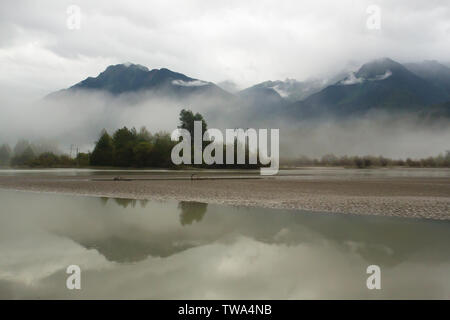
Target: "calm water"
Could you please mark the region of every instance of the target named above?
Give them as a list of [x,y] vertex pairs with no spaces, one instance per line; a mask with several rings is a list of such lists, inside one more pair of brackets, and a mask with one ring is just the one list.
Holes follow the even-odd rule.
[[[251,209],[190,202],[157,202],[6,191],[0,191],[0,298],[166,298],[170,299],[189,298],[252,298],[295,299],[326,298],[450,298],[450,222],[391,218],[350,216],[265,209]],[[67,290],[66,285],[66,267],[73,264],[81,266],[81,290]],[[368,290],[366,286],[366,267],[373,264],[381,267],[381,290]]]

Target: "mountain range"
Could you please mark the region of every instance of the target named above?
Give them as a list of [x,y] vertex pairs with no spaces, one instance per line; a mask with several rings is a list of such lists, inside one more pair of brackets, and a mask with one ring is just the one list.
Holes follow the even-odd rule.
[[[427,77],[421,77],[419,73],[412,71],[420,68],[409,69],[405,66],[388,58],[383,58],[364,64],[358,71],[310,96],[303,100],[289,105],[285,111],[289,117],[316,117],[320,116],[335,117],[345,117],[365,114],[370,111],[405,112],[424,112],[428,106],[435,106],[450,100],[450,90],[446,89],[447,82],[450,78],[450,73],[443,77],[439,72],[439,77],[431,72],[427,72]],[[427,70],[428,63],[414,65],[422,66],[420,70]],[[450,69],[442,65],[442,69]],[[439,63],[433,62],[433,66]]]
[[288,79],[284,81],[266,81],[234,93],[230,93],[213,83],[193,78],[164,68],[150,70],[143,66],[129,63],[109,66],[96,77],[90,77],[70,87],[48,95],[48,99],[64,98],[73,93],[98,91],[107,92],[114,96],[144,92],[150,95],[173,98],[182,101],[191,97],[214,98],[210,101],[220,101],[239,106],[239,110],[250,117],[279,117],[295,120],[306,118],[343,118],[362,115],[376,111],[417,113],[425,116],[450,117],[450,68],[436,61],[402,64],[388,58],[382,58],[363,64],[356,72],[342,73],[329,80],[318,79],[303,81]]
[[147,67],[137,64],[126,63],[109,66],[96,77],[89,77],[82,81],[70,87],[51,94],[47,97],[62,97],[67,94],[83,91],[105,91],[113,95],[118,95],[126,93],[150,92],[155,95],[162,96],[173,96],[182,98],[191,95],[201,94],[218,95],[228,99],[231,95],[213,83],[191,78],[183,74],[175,72],[165,68],[149,70]]

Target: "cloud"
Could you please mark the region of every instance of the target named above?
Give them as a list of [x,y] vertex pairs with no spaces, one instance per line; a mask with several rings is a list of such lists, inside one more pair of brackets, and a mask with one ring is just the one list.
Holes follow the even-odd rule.
[[[210,112],[207,116],[211,126],[224,125],[235,127],[241,111],[238,105],[220,109],[215,101],[191,101],[186,105],[171,101],[154,99],[131,106],[125,100],[113,101],[95,95],[70,102],[66,105],[44,106],[39,100],[48,93],[70,86],[90,76],[96,76],[109,65],[130,61],[153,69],[167,68],[197,79],[221,83],[232,92],[263,81],[290,78],[301,80],[312,78],[333,79],[333,73],[351,69],[371,59],[388,56],[401,62],[434,59],[447,63],[450,51],[450,10],[445,1],[432,0],[425,2],[417,0],[376,1],[382,10],[380,30],[370,30],[366,28],[367,8],[373,1],[344,0],[340,1],[313,0],[303,1],[286,0],[281,3],[273,0],[227,1],[170,1],[156,0],[149,2],[130,0],[126,3],[106,0],[93,1],[81,0],[76,1],[82,14],[80,30],[68,30],[66,9],[73,1],[25,1],[0,2],[0,132],[1,142],[14,143],[20,136],[27,138],[34,136],[57,137],[65,144],[77,143],[92,146],[101,128],[115,129],[119,126],[147,125],[151,131],[175,128],[180,107],[188,107],[199,112]],[[181,86],[203,85],[207,82],[197,80],[192,82],[176,82]],[[218,117],[224,122],[214,122],[214,102],[217,111],[230,113]],[[391,75],[387,73],[371,80],[383,80]],[[345,83],[364,81],[353,76]],[[277,87],[280,94],[286,94]]]
[[289,92],[286,91],[278,85],[276,85],[271,88],[276,91],[281,97],[285,98],[289,97]]
[[236,93],[244,88],[239,87],[235,82],[229,80],[225,80],[218,83],[216,84],[224,90],[229,92],[232,93]]
[[209,83],[204,81],[198,80],[189,81],[177,80],[173,80],[172,83],[173,85],[191,87],[204,86],[209,84]]
[[384,80],[388,78],[392,75],[392,72],[389,70],[388,70],[384,73],[386,74],[381,75],[377,75],[373,80],[377,81],[380,80]]
[[[434,59],[448,61],[450,46],[450,10],[444,1],[376,1],[381,10],[381,30],[370,30],[366,28],[367,7],[374,2],[368,0],[358,1],[351,0],[335,1],[283,1],[283,5],[276,1],[207,1],[165,1],[155,0],[150,3],[134,0],[123,2],[102,0],[94,2],[85,0],[76,1],[82,14],[80,30],[69,30],[66,25],[67,14],[66,9],[73,1],[41,1],[37,4],[27,0],[19,2],[1,2],[0,7],[0,67],[11,71],[0,79],[0,85],[16,86],[34,96],[70,85],[88,76],[101,72],[108,64],[129,61],[147,66],[151,69],[165,67],[199,79],[216,82],[231,80],[244,87],[263,81],[290,78],[303,80],[309,77],[341,70],[351,59],[361,62],[386,55],[397,60],[413,60]],[[31,69],[29,75],[22,72]]]
[[351,85],[361,83],[365,81],[379,81],[384,80],[388,78],[392,75],[392,71],[388,70],[383,74],[381,75],[377,75],[373,78],[369,78],[357,77],[356,76],[354,72],[350,72],[348,76],[343,80],[339,81],[340,86],[341,85]]
[[356,77],[354,72],[351,72],[347,78],[339,82],[339,84],[344,85],[351,85],[361,83],[365,80],[362,78],[360,78]]

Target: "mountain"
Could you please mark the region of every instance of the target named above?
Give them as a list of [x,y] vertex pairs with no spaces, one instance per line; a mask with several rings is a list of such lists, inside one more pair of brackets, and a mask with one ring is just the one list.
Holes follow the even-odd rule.
[[284,81],[266,81],[243,90],[239,92],[239,95],[244,96],[258,96],[258,95],[275,97],[284,99],[291,102],[302,100],[312,94],[321,90],[326,84],[326,80],[320,80],[298,81],[294,79],[287,79]]
[[[113,97],[121,96],[128,105],[154,96],[173,99],[176,104],[182,102],[200,110],[206,110],[208,118],[234,122],[240,121],[244,124],[277,118],[288,119],[295,121],[305,118],[338,118],[363,115],[369,112],[381,110],[387,112],[410,112],[424,115],[433,113],[433,117],[449,115],[447,102],[450,101],[450,68],[433,61],[403,65],[388,58],[373,60],[363,65],[355,72],[350,73],[345,76],[341,74],[327,80],[318,80],[298,81],[290,79],[283,81],[266,81],[232,94],[213,83],[189,77],[165,68],[151,70],[141,65],[128,63],[109,66],[96,77],[90,77],[70,87],[48,95],[47,98],[63,98],[79,92],[109,92]],[[231,83],[221,83],[224,87],[237,88]]]
[[230,93],[235,94],[240,91],[239,86],[234,82],[230,80],[226,80],[218,83],[217,84],[219,87],[226,91]]
[[254,107],[257,111],[261,111],[263,109],[271,110],[271,109],[280,107],[280,106],[285,104],[286,102],[276,88],[275,82],[268,81],[263,83],[262,83],[243,90],[237,93],[242,102],[246,104],[250,107]]
[[318,91],[326,85],[326,81],[322,80],[313,80],[301,82],[293,79],[287,79],[284,81],[266,81],[240,91],[236,93],[239,103],[243,108],[249,121],[256,121],[265,120],[275,113],[276,114],[281,112],[290,104],[296,101],[301,100]]
[[291,118],[326,116],[331,117],[344,117],[352,115],[361,115],[373,110],[382,110],[390,112],[399,112],[403,111],[414,112],[422,110],[429,105],[442,103],[448,100],[448,93],[427,80],[420,77],[399,63],[387,58],[383,58],[364,64],[356,73],[352,73],[344,79],[333,84],[299,102],[294,103],[286,108],[286,115]]
[[448,119],[450,119],[450,101],[430,106],[425,110],[420,111],[420,116],[423,118],[427,118],[431,120]]
[[196,94],[205,94],[227,98],[230,94],[220,88],[213,83],[191,78],[183,74],[175,72],[165,68],[150,70],[144,66],[128,63],[109,66],[96,77],[89,77],[82,81],[68,88],[49,95],[49,97],[58,97],[67,93],[71,93],[81,91],[105,91],[115,95],[119,95],[124,93],[151,92],[158,95],[176,97],[184,97]]
[[420,77],[430,82],[437,87],[441,88],[446,95],[447,93],[448,100],[450,100],[450,68],[436,61],[432,60],[427,60],[420,63],[413,63],[403,64],[406,68]]

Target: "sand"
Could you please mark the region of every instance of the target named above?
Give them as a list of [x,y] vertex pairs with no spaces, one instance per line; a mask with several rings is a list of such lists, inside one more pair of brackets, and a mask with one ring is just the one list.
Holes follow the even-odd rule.
[[415,177],[363,176],[352,177],[344,176],[290,176],[260,179],[230,179],[190,180],[190,174],[185,174],[183,180],[161,180],[165,175],[142,174],[136,175],[121,175],[121,177],[129,180],[114,181],[114,174],[107,174],[88,176],[48,175],[40,174],[17,176],[0,176],[0,189],[8,189],[124,198],[162,200],[195,201],[231,205],[291,209],[349,214],[376,215],[450,220],[450,177],[419,176]]

